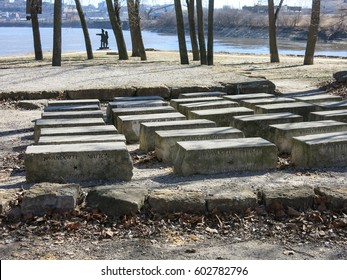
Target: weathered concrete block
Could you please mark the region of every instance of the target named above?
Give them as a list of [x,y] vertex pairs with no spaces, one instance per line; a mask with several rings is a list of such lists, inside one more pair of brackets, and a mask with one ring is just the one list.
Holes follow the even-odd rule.
[[331,120],[325,120],[323,121],[302,122],[294,123],[288,123],[284,124],[270,125],[269,130],[273,138],[273,141],[279,149],[280,152],[291,153],[292,145],[292,138],[299,136],[317,134],[333,132],[346,131],[347,133],[347,123],[339,122]]
[[245,138],[241,139],[213,140],[197,141],[177,142],[178,148],[178,152],[174,162],[174,170],[177,174],[185,176],[196,174],[215,174],[233,171],[255,171],[273,169],[276,167],[277,161],[277,147],[273,144],[261,138]]
[[281,97],[275,97],[271,98],[261,98],[247,99],[239,100],[240,105],[254,110],[258,104],[259,105],[274,104],[280,103],[295,102],[296,100],[291,98]]
[[25,158],[25,162],[26,178],[28,182],[70,182],[119,179],[120,180],[130,180],[132,176],[132,160],[124,143],[120,142],[114,142],[110,143],[73,144],[34,146],[27,147]]
[[329,209],[333,210],[337,210],[346,209],[347,205],[347,190],[345,186],[320,186],[315,188],[315,193],[321,198],[323,197],[325,202],[325,206]]
[[327,111],[311,112],[309,116],[309,121],[331,120],[332,120],[344,122],[347,122],[347,109],[342,109],[344,110],[335,110]]
[[223,96],[224,99],[239,102],[240,100],[253,99],[257,99],[262,98],[260,99],[267,98],[274,98],[275,96],[274,94],[264,93],[256,93],[252,94],[241,94],[227,95]]
[[210,97],[222,97],[226,95],[227,94],[226,92],[214,91],[212,92],[198,92],[186,93],[182,93],[179,95],[179,99],[186,98],[193,98]]
[[121,142],[125,143],[126,141],[125,136],[121,134],[106,134],[102,135],[98,134],[100,135],[81,135],[59,136],[43,136],[41,135],[38,142],[38,145],[58,145],[63,144],[94,143],[116,142]]
[[216,126],[215,122],[209,120],[205,120],[201,119],[202,120],[187,120],[171,121],[157,122],[141,123],[140,128],[140,149],[147,152],[155,149],[155,132],[159,130],[187,129],[202,128],[214,127]]
[[191,103],[202,102],[220,101],[224,99],[220,97],[199,97],[197,98],[187,98],[175,99],[171,99],[170,104],[173,108],[178,111],[181,104]]
[[126,139],[128,143],[135,143],[139,141],[140,133],[140,127],[141,123],[148,122],[152,122],[173,121],[182,120],[186,119],[185,116],[179,113],[163,113],[159,114],[149,114],[139,115],[119,116],[117,119],[117,127],[120,132],[125,135]]
[[179,107],[179,112],[187,116],[189,111],[204,110],[212,109],[227,108],[237,107],[240,105],[236,102],[223,100],[219,101],[203,102],[191,103],[181,104]]
[[340,110],[347,109],[347,100],[340,100],[342,101],[325,102],[321,102],[317,104],[317,103],[315,104],[319,111],[320,110],[328,111],[331,110]]
[[292,143],[292,162],[297,166],[305,168],[324,167],[332,167],[347,166],[347,132],[335,132],[333,133],[327,133],[294,137]]
[[208,212],[212,212],[217,209],[221,212],[231,213],[229,212],[243,213],[250,208],[255,208],[257,205],[257,195],[252,189],[248,187],[244,187],[244,188],[236,190],[232,188],[229,190],[218,191],[214,193],[209,193],[206,199],[207,203],[207,208]]
[[133,188],[120,188],[111,184],[110,186],[97,187],[88,192],[86,199],[87,207],[93,209],[99,209],[101,212],[113,217],[118,218],[124,215],[137,214],[143,206],[148,193],[147,189]]
[[76,90],[66,90],[65,92],[68,98],[73,99],[74,99],[97,98],[104,101],[111,100],[116,96],[131,96],[135,94],[136,90],[136,89],[132,87],[128,87],[106,88],[101,88],[99,87],[97,88],[80,89]]
[[53,112],[43,112],[42,115],[42,119],[63,119],[67,118],[71,119],[82,118],[102,118],[103,116],[103,114],[101,110],[98,110],[94,111],[73,111]]
[[272,114],[259,114],[243,116],[235,116],[231,122],[231,126],[239,129],[244,132],[246,137],[261,137],[271,141],[272,139],[269,129],[269,125],[274,124],[299,122],[303,120],[304,117],[290,113],[274,113]]
[[314,200],[315,195],[313,187],[305,185],[298,186],[285,186],[273,188],[267,188],[263,189],[262,194],[264,202],[266,206],[269,210],[273,210],[280,205],[284,207],[291,207],[297,210],[301,211],[313,208]]
[[113,98],[113,101],[116,102],[120,102],[135,101],[152,100],[165,100],[160,96],[153,95],[151,96],[135,96],[121,97],[117,97]]
[[233,117],[243,115],[250,115],[254,114],[254,111],[248,108],[242,107],[237,107],[233,108],[226,108],[216,109],[206,110],[190,111],[188,114],[188,119],[207,119],[213,121],[218,125],[216,126],[231,126],[232,121]]
[[41,216],[45,215],[48,211],[67,212],[74,210],[77,204],[79,198],[81,194],[81,190],[79,185],[75,184],[52,184],[43,183],[32,186],[24,195],[21,204],[21,212],[24,217],[33,216]]
[[268,80],[257,80],[259,81],[243,82],[235,83],[227,85],[226,85],[225,89],[228,93],[229,94],[238,94],[259,93],[272,93],[274,92],[276,87],[275,84]]
[[110,115],[107,116],[107,119],[108,123],[113,124],[117,127],[117,118],[118,116],[129,115],[152,114],[165,113],[175,112],[174,108],[170,106],[161,106],[157,107],[148,107],[128,108],[112,108]]
[[40,136],[41,130],[41,129],[46,128],[60,128],[75,127],[92,126],[96,126],[105,125],[104,119],[100,118],[80,118],[78,119],[40,119],[35,122],[34,131],[34,135],[35,143],[37,143]]
[[170,98],[170,94],[171,92],[169,88],[167,86],[163,85],[156,85],[154,86],[142,86],[137,88],[136,93],[137,96],[151,96],[155,95],[160,96],[166,99]]
[[170,190],[155,190],[150,193],[148,200],[151,210],[155,213],[175,213],[179,212],[188,213],[203,213],[206,211],[205,202],[205,197],[202,192],[194,191]]
[[309,118],[309,114],[312,112],[316,111],[316,106],[312,104],[303,102],[291,102],[287,103],[270,104],[266,105],[257,105],[255,109],[255,112],[259,114],[272,113],[290,112],[291,113],[303,116],[304,121],[307,121]]
[[99,126],[89,126],[69,127],[47,128],[42,128],[40,134],[41,137],[63,136],[67,137],[79,135],[79,136],[86,135],[109,135],[118,134],[118,132],[116,128],[112,125],[101,125]]
[[224,139],[243,138],[244,136],[243,132],[237,129],[229,127],[219,127],[213,128],[182,129],[176,130],[160,131],[156,131],[155,136],[155,148],[157,157],[165,162],[173,162],[174,159],[177,153],[178,146],[176,144],[177,142],[186,141],[210,140],[219,139]]
[[100,109],[100,107],[98,105],[94,104],[90,105],[78,105],[60,106],[48,106],[44,108],[44,111],[47,112],[55,112],[74,111],[95,111]]
[[316,95],[304,96],[299,96],[293,97],[298,101],[303,102],[317,104],[315,103],[328,102],[341,101],[342,99],[342,97],[329,94],[314,94]]
[[56,100],[48,101],[48,106],[68,106],[85,105],[95,105],[100,106],[100,102],[99,99],[81,99],[77,100]]

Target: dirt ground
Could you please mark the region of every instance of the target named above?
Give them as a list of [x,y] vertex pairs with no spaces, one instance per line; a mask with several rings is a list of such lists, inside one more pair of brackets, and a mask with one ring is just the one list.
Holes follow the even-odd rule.
[[[36,217],[28,221],[12,220],[6,215],[1,215],[0,234],[0,258],[17,260],[22,259],[233,259],[325,259],[347,259],[347,211],[333,212],[324,209],[313,209],[303,213],[293,212],[282,215],[268,212],[261,208],[247,212],[242,215],[215,213],[207,215],[189,215],[181,213],[160,216],[146,211],[117,221],[113,221],[101,213],[89,213],[82,207],[62,217],[53,213],[44,217]],[[314,186],[346,186],[347,173],[345,168],[326,170],[296,170],[285,157],[275,172],[258,174],[199,176],[184,178],[173,175],[171,167],[157,161],[149,155],[140,154],[135,144],[128,148],[136,162],[134,166],[134,176],[129,186],[139,185],[148,189],[171,188],[205,191],[226,188],[231,186],[241,187],[246,185],[254,188],[265,187],[274,188],[290,184],[308,184]],[[267,56],[217,54],[214,71],[219,73],[215,78],[218,83],[219,75],[227,75],[231,72],[251,77],[264,77],[274,82],[279,92],[286,93],[316,89],[319,85],[332,79],[333,72],[347,69],[347,60],[339,58],[317,58],[315,66],[302,66],[302,58],[285,56],[280,64],[269,64]],[[31,110],[19,108],[17,101],[1,101],[0,110],[0,133],[1,137],[0,160],[0,194],[14,205],[20,202],[20,198],[24,190],[30,187],[25,181],[25,173],[23,163],[25,148],[33,142],[33,120],[40,118],[41,109]],[[128,71],[140,71],[137,66],[144,67],[143,63],[133,59],[128,62],[119,62],[112,57],[100,54],[93,62],[82,59],[80,55],[66,56],[61,69],[52,70],[49,61],[38,63],[27,57],[17,58],[0,58],[0,83],[5,86],[0,90],[25,89],[25,85],[30,84],[35,87],[30,78],[37,71],[49,72],[69,70],[69,81],[63,81],[72,84],[81,71],[95,67],[102,67],[104,71],[112,71],[116,65],[122,64]],[[166,63],[177,68],[183,67],[178,63],[176,52],[164,57],[162,52],[150,52],[148,65],[153,69],[157,66],[161,69]],[[158,83],[163,76],[151,75],[151,83]],[[171,84],[182,77],[171,72]],[[7,81],[16,76],[18,80],[13,86]],[[52,75],[52,79],[59,79],[59,75]]]

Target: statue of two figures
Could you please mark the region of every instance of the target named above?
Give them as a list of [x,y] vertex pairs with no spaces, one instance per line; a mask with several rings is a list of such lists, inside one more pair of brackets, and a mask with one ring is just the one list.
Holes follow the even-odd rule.
[[108,32],[106,31],[103,30],[105,29],[101,29],[102,32],[95,35],[101,36],[101,42],[99,50],[108,49],[109,49],[108,46],[108,37],[109,39]]

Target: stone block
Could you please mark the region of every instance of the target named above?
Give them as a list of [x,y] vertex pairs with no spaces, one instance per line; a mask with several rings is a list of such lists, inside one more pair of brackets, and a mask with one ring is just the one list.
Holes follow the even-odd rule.
[[78,136],[86,135],[84,136],[91,135],[109,135],[118,134],[118,132],[116,128],[112,125],[101,125],[99,126],[89,126],[69,127],[47,128],[42,128],[40,134],[41,137],[46,136],[46,137],[59,136],[63,136],[67,137],[79,135]]
[[335,210],[339,210],[346,209],[347,207],[347,191],[346,187],[344,185],[340,186],[320,186],[315,188],[315,192],[319,197],[324,199],[325,205],[328,209]]
[[312,104],[303,102],[289,102],[287,103],[270,104],[266,105],[257,105],[255,109],[255,113],[261,114],[278,113],[290,112],[291,113],[303,116],[303,121],[308,121],[310,113],[315,111],[316,110],[316,106]]
[[273,124],[288,123],[299,122],[303,120],[304,117],[290,113],[273,113],[271,114],[258,114],[242,116],[235,116],[231,122],[231,126],[232,126],[243,131],[246,137],[261,137],[266,139],[272,142],[272,136],[269,131],[269,125]]
[[237,107],[233,108],[228,108],[214,109],[206,110],[190,111],[188,114],[188,119],[207,119],[213,121],[218,125],[216,126],[231,126],[232,121],[234,116],[246,115],[250,115],[254,114],[254,111],[248,108],[242,107]]
[[219,101],[201,102],[194,103],[190,103],[182,104],[179,107],[179,112],[187,116],[189,111],[204,110],[212,109],[227,108],[237,107],[240,105],[236,102],[223,100]]
[[239,100],[240,105],[254,110],[258,104],[259,105],[274,104],[280,103],[295,102],[295,99],[283,97],[274,97],[272,98],[261,98],[247,99]]
[[255,93],[253,94],[241,94],[227,95],[223,96],[224,99],[238,102],[241,100],[253,99],[274,98],[275,96],[274,94],[264,93]]
[[61,128],[74,127],[95,126],[105,125],[104,119],[100,118],[80,118],[78,119],[40,119],[35,122],[34,131],[34,135],[35,143],[37,143],[40,136],[41,130],[41,129],[46,128]]
[[118,87],[118,86],[115,88],[91,88],[72,90],[65,90],[65,92],[68,98],[73,99],[74,99],[97,98],[104,101],[111,100],[116,96],[131,96],[135,94],[136,90],[135,88],[131,87]]
[[315,104],[317,108],[317,110],[322,110],[326,111],[333,110],[340,110],[347,109],[347,100],[340,100],[342,101],[326,102],[321,102],[317,104],[317,103]]
[[344,110],[335,110],[327,111],[311,112],[309,116],[309,121],[331,120],[332,120],[344,122],[347,122],[347,109],[342,109]]
[[209,120],[205,120],[201,119],[202,120],[188,120],[170,121],[156,122],[152,122],[146,123],[148,122],[141,123],[140,128],[140,149],[146,152],[150,151],[155,150],[155,132],[159,130],[187,129],[202,128],[214,127],[216,126],[215,122]]
[[182,93],[179,95],[179,99],[186,98],[193,98],[210,97],[222,97],[228,94],[226,92],[214,91],[212,92],[200,92],[186,93]]
[[47,112],[55,112],[74,111],[95,111],[100,109],[100,107],[98,105],[94,104],[90,105],[78,105],[60,106],[48,106],[44,108],[44,111]]
[[138,213],[143,206],[146,198],[148,195],[148,191],[145,189],[133,188],[129,188],[125,189],[114,185],[109,186],[97,187],[88,192],[86,199],[87,207],[91,209],[97,209],[106,214],[115,218],[118,218],[124,215],[129,215]]
[[195,98],[187,98],[175,99],[171,99],[170,104],[173,108],[178,111],[181,104],[191,103],[202,102],[219,101],[223,100],[223,98],[219,97],[199,97]]
[[110,143],[74,144],[31,146],[27,147],[25,155],[25,162],[26,178],[28,182],[54,182],[58,183],[65,182],[94,181],[92,180],[130,180],[132,176],[132,171],[133,167],[131,158],[125,144],[121,142],[114,142]]
[[100,102],[99,99],[81,99],[77,100],[56,100],[48,101],[48,106],[68,106],[85,105],[95,105],[100,106]]
[[160,96],[166,99],[170,98],[170,94],[171,92],[169,88],[167,86],[163,85],[155,85],[153,86],[141,86],[137,88],[136,93],[137,96],[151,96],[155,95]]
[[106,134],[102,135],[103,134],[99,135],[81,135],[59,136],[43,136],[41,135],[37,144],[40,145],[58,145],[63,144],[94,143],[115,142],[121,142],[125,143],[126,141],[125,136],[121,134]]
[[257,80],[259,81],[242,82],[234,83],[226,85],[225,89],[228,93],[229,94],[239,94],[260,93],[272,93],[274,92],[276,87],[274,83],[268,80]]
[[326,133],[332,132],[347,131],[347,123],[339,122],[331,120],[324,120],[322,121],[303,122],[293,123],[280,124],[274,125],[270,125],[269,131],[273,138],[273,141],[279,149],[280,152],[287,153],[291,153],[292,145],[292,138],[294,137],[308,135]]
[[42,119],[63,119],[67,118],[71,119],[82,118],[102,118],[103,116],[103,114],[101,110],[97,110],[93,111],[72,111],[52,112],[43,112],[42,115]]
[[275,169],[277,162],[277,147],[273,144],[261,138],[244,138],[242,139],[213,140],[195,141],[177,142],[178,148],[178,152],[174,162],[174,171],[179,175],[187,176],[197,174],[215,174],[236,171],[255,171]]
[[54,184],[42,183],[33,185],[30,189],[26,191],[22,199],[21,205],[21,212],[24,217],[37,216],[42,216],[51,211],[58,212],[70,212],[74,210],[77,204],[79,198],[81,194],[81,190],[79,185],[75,184]]
[[139,141],[140,133],[140,127],[141,123],[146,122],[157,122],[170,121],[185,120],[186,118],[185,116],[179,113],[162,113],[160,114],[149,114],[133,115],[119,116],[117,119],[117,127],[120,132],[126,136],[127,143],[135,143]]
[[159,100],[163,101],[164,99],[160,96],[155,96],[151,95],[153,96],[135,96],[121,97],[117,97],[113,98],[113,101],[116,102],[120,102],[135,101],[152,100]]
[[155,140],[155,148],[157,157],[161,160],[165,162],[173,162],[175,155],[176,157],[178,147],[176,144],[177,142],[186,141],[210,140],[219,139],[224,139],[243,138],[244,136],[243,132],[237,129],[229,127],[217,127],[215,128],[207,128],[185,129],[162,131],[156,131]]
[[335,132],[333,133],[327,133],[294,137],[292,141],[292,161],[296,166],[304,168],[333,167],[345,167],[347,164],[347,132]]
[[170,213],[205,213],[206,209],[205,202],[205,197],[202,192],[194,191],[172,190],[165,189],[167,190],[155,190],[150,193],[148,200],[149,204],[151,208],[152,212],[157,213],[163,214]]
[[342,97],[329,94],[314,94],[316,95],[303,96],[299,96],[293,97],[298,101],[303,102],[317,104],[315,103],[327,102],[331,103],[329,102],[341,101],[342,99]]

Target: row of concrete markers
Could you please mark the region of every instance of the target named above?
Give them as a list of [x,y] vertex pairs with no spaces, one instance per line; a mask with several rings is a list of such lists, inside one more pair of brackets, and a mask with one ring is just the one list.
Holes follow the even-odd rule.
[[145,152],[156,151],[156,155],[161,161],[172,163],[175,173],[181,176],[197,174],[213,174],[236,171],[254,171],[275,169],[279,153],[291,154],[292,161],[296,166],[306,168],[343,166],[347,165],[347,102],[340,97],[318,91],[314,92],[283,94],[255,93],[231,95],[221,92],[202,92],[181,94],[179,98],[166,101],[158,96],[126,97],[116,97],[108,104],[105,118],[101,109],[99,100],[82,100],[50,101],[42,114],[42,118],[35,122],[35,144],[27,148],[25,162],[27,182],[69,182],[112,179],[131,180],[133,166],[126,144],[139,144],[139,149]]

